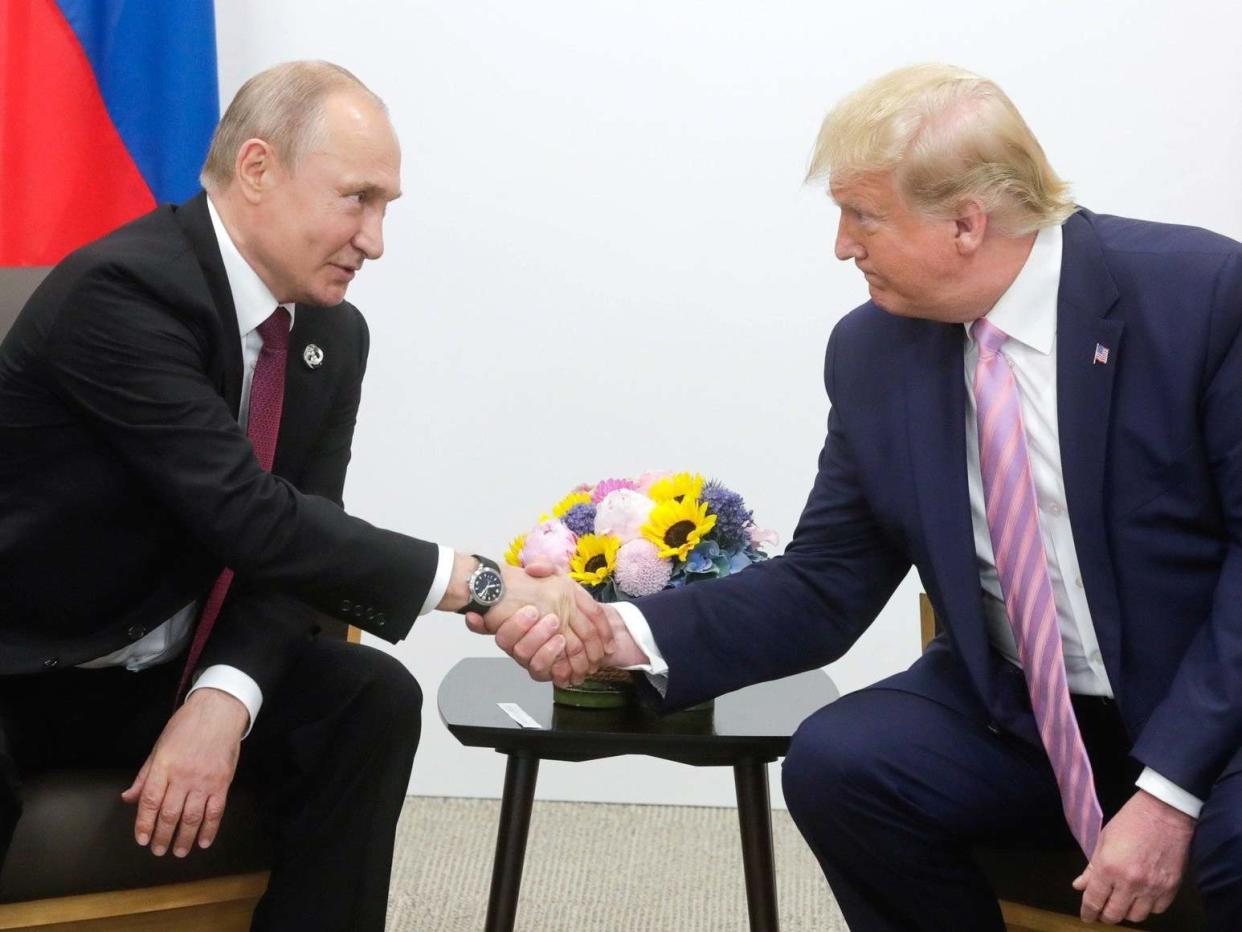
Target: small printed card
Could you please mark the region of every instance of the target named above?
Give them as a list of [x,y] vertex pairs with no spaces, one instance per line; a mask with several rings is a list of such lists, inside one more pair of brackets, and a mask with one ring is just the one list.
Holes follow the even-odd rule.
[[508,702],[499,702],[497,704],[501,710],[505,712],[510,718],[522,728],[535,729],[541,729],[543,726],[528,713],[519,704]]

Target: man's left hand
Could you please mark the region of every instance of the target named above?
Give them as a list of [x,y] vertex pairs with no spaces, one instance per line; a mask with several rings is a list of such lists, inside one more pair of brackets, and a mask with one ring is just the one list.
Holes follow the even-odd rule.
[[1095,851],[1086,869],[1073,883],[1074,890],[1084,893],[1080,915],[1084,922],[1100,921],[1111,924],[1126,920],[1139,923],[1151,914],[1164,912],[1172,902],[1185,872],[1191,840],[1197,821],[1140,789],[1103,828]]
[[182,706],[173,714],[132,785],[121,794],[125,802],[138,804],[134,839],[160,857],[172,846],[176,857],[186,857],[196,841],[205,849],[215,840],[224,811],[228,792],[238,763],[241,739],[249,722],[249,712],[239,700],[220,690],[204,688],[191,693]]

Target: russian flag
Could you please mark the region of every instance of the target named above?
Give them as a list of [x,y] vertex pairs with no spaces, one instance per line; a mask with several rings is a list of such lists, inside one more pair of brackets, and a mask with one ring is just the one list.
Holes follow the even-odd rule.
[[213,0],[0,0],[0,266],[54,264],[69,252],[164,202],[185,200],[197,192],[199,174],[219,112]]

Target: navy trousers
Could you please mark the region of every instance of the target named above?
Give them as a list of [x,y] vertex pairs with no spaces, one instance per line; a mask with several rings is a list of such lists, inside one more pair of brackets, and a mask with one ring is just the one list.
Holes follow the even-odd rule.
[[[791,814],[818,859],[852,932],[1002,932],[1004,926],[994,892],[970,855],[973,845],[1015,843],[1072,845],[1051,769],[1042,750],[969,714],[921,695],[879,686],[848,695],[808,718],[794,736],[783,770],[784,794]],[[1242,928],[1242,756],[1237,755],[1207,799],[1193,840],[1188,881],[1196,883],[1208,914],[1208,932],[1236,932]],[[1075,706],[1092,762],[1106,820],[1127,800],[1141,767],[1127,757],[1128,744],[1116,713],[1100,700],[1075,701]]]

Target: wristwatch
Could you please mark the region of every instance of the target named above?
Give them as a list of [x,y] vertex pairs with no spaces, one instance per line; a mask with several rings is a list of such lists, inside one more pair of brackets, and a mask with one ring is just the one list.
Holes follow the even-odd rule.
[[475,554],[475,559],[479,561],[479,565],[467,579],[467,589],[470,600],[466,606],[458,611],[463,614],[472,612],[483,615],[505,596],[505,584],[498,564],[489,558]]

